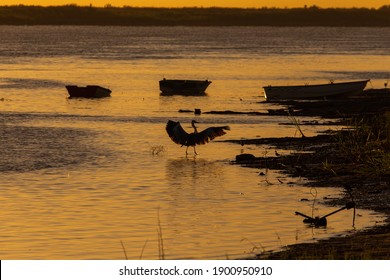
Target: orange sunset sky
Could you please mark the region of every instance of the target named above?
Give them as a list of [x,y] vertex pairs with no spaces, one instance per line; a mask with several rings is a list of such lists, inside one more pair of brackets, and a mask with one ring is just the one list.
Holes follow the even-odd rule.
[[268,7],[299,7],[316,5],[323,8],[332,7],[344,7],[348,8],[353,7],[359,7],[378,8],[384,5],[390,5],[390,0],[0,0],[0,5],[16,5],[20,4],[29,5],[39,5],[44,6],[57,5],[76,4],[80,6],[86,6],[91,4],[98,7],[104,6],[108,4],[118,7],[126,6],[145,7],[198,7],[211,7],[209,6],[226,7],[255,8]]

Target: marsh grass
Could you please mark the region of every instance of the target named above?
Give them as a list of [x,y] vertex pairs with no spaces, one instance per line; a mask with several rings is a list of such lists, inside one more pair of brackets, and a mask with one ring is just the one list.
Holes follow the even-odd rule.
[[355,171],[361,175],[380,177],[390,175],[390,113],[389,111],[383,114],[372,116],[366,116],[359,119],[355,119],[351,121],[351,129],[338,134],[335,136],[338,147],[339,156],[348,158],[355,167]]
[[148,242],[148,240],[146,240],[140,254],[139,259],[140,260],[142,260],[144,250],[145,250],[146,245]]
[[128,258],[126,250],[122,240],[120,240],[123,252],[126,260],[128,260]]
[[247,238],[243,238],[242,240],[241,238],[241,242],[247,242],[253,247],[247,252],[244,253],[251,254],[258,252],[260,249],[261,251],[260,255],[266,253],[266,250],[264,246],[260,243],[256,242],[256,243],[252,241]]
[[292,122],[296,129],[295,135],[298,131],[299,133],[303,139],[304,138],[306,137],[303,132],[301,128],[301,125],[299,119],[298,119],[292,115],[290,111],[288,113],[288,117]]
[[323,169],[329,172],[330,173],[331,173],[335,176],[337,176],[337,174],[333,169],[327,159],[322,163],[323,165]]
[[165,150],[164,146],[160,145],[156,145],[158,146],[154,146],[150,148],[150,151],[153,156],[159,155],[160,154],[164,152]]
[[157,230],[158,236],[158,240],[159,258],[160,260],[164,260],[165,258],[164,244],[163,240],[163,236],[161,224],[160,217],[160,208],[158,208],[157,218],[158,226]]
[[[157,231],[158,239],[157,237],[158,243],[159,259],[162,260],[166,259],[165,258],[165,255],[163,237],[161,224],[160,217],[160,208],[158,208],[157,211]],[[128,260],[128,257],[126,249],[122,240],[120,240],[120,241],[124,255],[126,260]],[[147,239],[144,243],[139,258],[139,260],[142,260],[143,254],[147,244],[149,240]]]

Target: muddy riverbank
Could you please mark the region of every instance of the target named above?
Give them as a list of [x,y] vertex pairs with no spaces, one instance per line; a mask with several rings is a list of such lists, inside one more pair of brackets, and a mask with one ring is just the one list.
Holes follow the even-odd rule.
[[[367,94],[359,98],[336,100],[301,102],[290,101],[281,103],[286,109],[268,112],[272,114],[288,114],[298,119],[302,116],[318,116],[335,119],[335,122],[352,127],[349,129],[341,129],[337,131],[332,131],[312,137],[274,138],[239,140],[233,142],[242,145],[267,145],[279,149],[294,149],[296,153],[263,157],[255,157],[251,155],[238,155],[234,164],[252,168],[278,169],[292,176],[298,176],[309,178],[311,183],[317,186],[333,186],[343,188],[344,197],[337,199],[330,199],[325,202],[333,205],[342,207],[352,200],[358,208],[371,209],[385,214],[388,218],[390,216],[390,94]],[[390,226],[386,224],[365,230],[346,237],[336,237],[310,244],[298,244],[292,245],[279,252],[268,252],[257,255],[258,259],[390,259]]]

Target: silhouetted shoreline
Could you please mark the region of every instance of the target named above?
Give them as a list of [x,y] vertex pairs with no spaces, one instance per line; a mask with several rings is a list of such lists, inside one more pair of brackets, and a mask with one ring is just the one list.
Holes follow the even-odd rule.
[[[346,236],[338,236],[312,243],[299,243],[286,246],[282,251],[258,253],[255,259],[352,259],[375,259],[388,260],[390,256],[390,188],[389,149],[390,125],[389,127],[390,115],[389,109],[390,103],[390,98],[387,91],[383,94],[368,94],[356,99],[312,101],[307,102],[297,101],[278,102],[278,104],[286,106],[285,111],[292,112],[293,116],[319,116],[323,118],[335,118],[354,129],[348,130],[331,131],[312,137],[269,138],[229,140],[231,142],[243,145],[268,145],[280,150],[296,150],[296,152],[286,155],[251,157],[247,155],[236,158],[235,164],[260,170],[273,169],[280,170],[292,177],[303,177],[309,179],[307,185],[316,187],[327,186],[341,187],[343,196],[336,198],[324,198],[324,203],[337,207],[345,206],[351,200],[355,202],[358,208],[369,209],[382,213],[386,216],[385,225],[380,225],[360,231],[352,232]],[[367,158],[360,157],[357,161],[352,151],[358,151],[366,154]],[[369,137],[364,136],[359,140],[358,134],[363,132],[366,128],[369,133]],[[380,160],[373,154],[379,151],[385,157]],[[376,138],[372,137],[375,130],[381,135]],[[374,149],[372,145],[380,144],[381,149]],[[376,157],[375,161],[367,160],[371,156]],[[297,219],[293,214],[292,208],[292,219]]]
[[114,7],[108,6],[103,8],[88,6],[67,5],[63,6],[51,6],[47,7],[18,5],[19,6],[0,6],[0,25],[84,25],[137,26],[348,26],[385,27],[390,26],[390,4],[377,9],[359,8],[331,8],[323,9],[315,6],[311,7],[286,9],[274,8],[247,9],[237,8],[163,8]]

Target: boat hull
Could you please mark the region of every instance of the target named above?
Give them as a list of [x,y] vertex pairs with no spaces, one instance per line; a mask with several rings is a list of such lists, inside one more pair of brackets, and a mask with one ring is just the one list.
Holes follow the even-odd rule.
[[205,92],[207,88],[211,83],[211,81],[205,80],[172,80],[164,79],[159,81],[159,85],[161,93],[161,95],[205,95]]
[[111,92],[111,90],[100,86],[93,85],[89,85],[85,87],[81,87],[73,85],[67,85],[66,88],[69,94],[70,98],[99,98],[106,97],[110,96]]
[[312,85],[286,86],[269,86],[263,87],[265,94],[265,98],[268,100],[285,100],[308,99],[318,99],[344,96],[359,93],[363,91],[367,84],[368,80],[363,80],[361,81],[335,83]]

